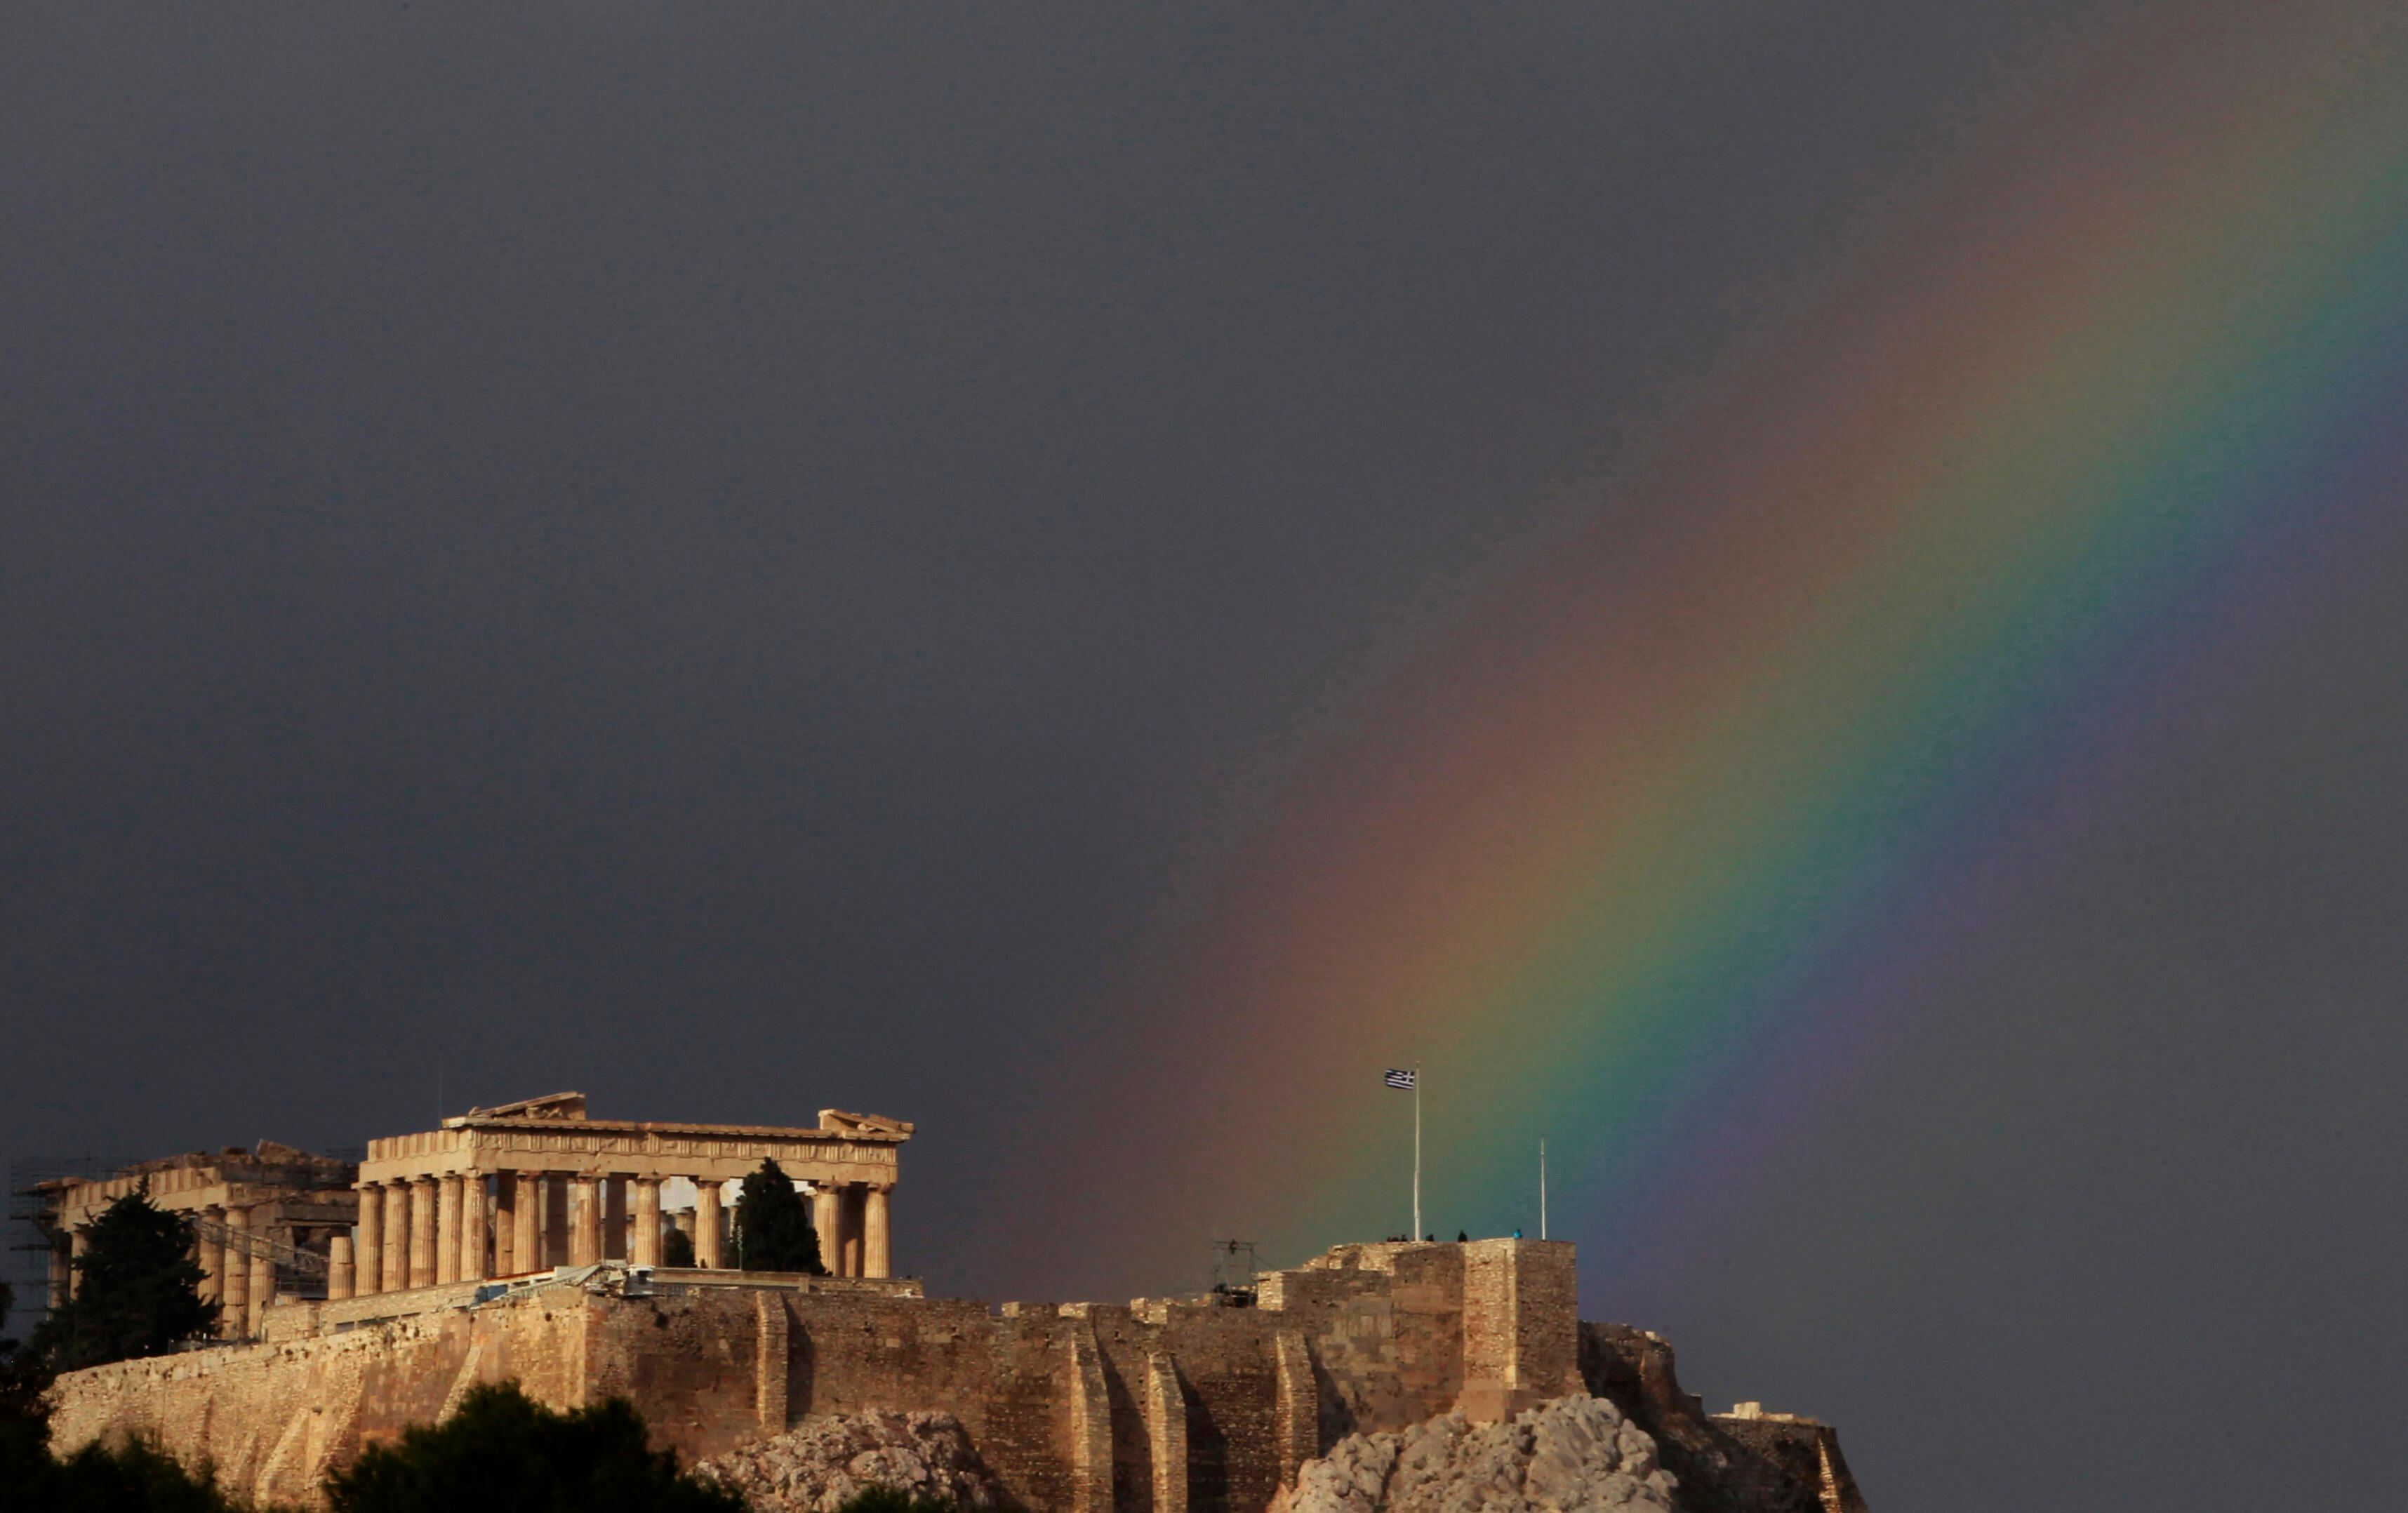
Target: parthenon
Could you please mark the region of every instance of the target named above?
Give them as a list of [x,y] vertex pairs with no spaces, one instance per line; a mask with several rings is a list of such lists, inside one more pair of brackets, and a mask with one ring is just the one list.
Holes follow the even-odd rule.
[[657,1267],[671,1230],[687,1235],[698,1271],[739,1263],[724,1190],[768,1159],[810,1193],[823,1265],[832,1277],[874,1279],[893,1275],[891,1200],[911,1122],[826,1108],[812,1128],[592,1120],[582,1093],[564,1092],[448,1117],[434,1130],[373,1139],[357,1164],[275,1144],[142,1163],[99,1178],[60,1178],[36,1185],[51,1252],[51,1305],[70,1295],[85,1231],[109,1203],[137,1189],[193,1221],[204,1295],[222,1304],[222,1333],[234,1339],[263,1335],[267,1309],[284,1298],[340,1300],[617,1261]]
[[695,1190],[691,1229],[696,1266],[716,1269],[727,1259],[723,1186],[773,1159],[788,1177],[810,1184],[822,1263],[833,1276],[883,1277],[892,1274],[890,1201],[910,1122],[824,1108],[816,1129],[590,1120],[583,1095],[570,1092],[446,1119],[437,1130],[372,1140],[358,1175],[360,1200],[356,1250],[334,1257],[330,1297],[387,1292],[614,1260],[657,1266],[664,1231],[663,1185],[680,1178]]

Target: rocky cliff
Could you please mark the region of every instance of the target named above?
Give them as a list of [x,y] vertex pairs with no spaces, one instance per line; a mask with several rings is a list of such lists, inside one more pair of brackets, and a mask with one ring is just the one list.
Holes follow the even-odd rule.
[[757,1513],[831,1513],[858,1493],[871,1487],[886,1487],[965,1509],[996,1509],[1003,1504],[998,1487],[973,1448],[960,1421],[949,1413],[871,1413],[807,1417],[794,1429],[696,1463],[695,1475],[739,1492]]
[[1353,1435],[1334,1446],[1327,1456],[1306,1463],[1293,1486],[1273,1504],[1271,1513],[1674,1513],[1674,1478],[1660,1466],[1656,1444],[1608,1400],[1577,1393],[1526,1410],[1509,1421],[1475,1426],[1459,1413],[1450,1413],[1397,1433]]

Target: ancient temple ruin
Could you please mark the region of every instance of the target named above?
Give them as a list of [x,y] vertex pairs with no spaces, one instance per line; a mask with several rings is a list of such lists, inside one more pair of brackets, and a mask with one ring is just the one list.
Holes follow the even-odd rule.
[[823,1264],[836,1277],[884,1278],[892,1274],[891,1202],[910,1122],[825,1108],[813,1128],[593,1120],[582,1093],[564,1092],[447,1118],[434,1130],[373,1139],[356,1164],[266,1141],[256,1147],[140,1163],[97,1178],[61,1178],[36,1184],[36,1224],[50,1245],[50,1306],[70,1296],[88,1226],[109,1203],[137,1189],[193,1222],[204,1295],[222,1304],[222,1333],[230,1338],[261,1337],[279,1303],[344,1300],[615,1261],[657,1266],[669,1231],[688,1235],[699,1269],[733,1263],[726,1188],[771,1159],[810,1196]]
[[[892,1274],[890,1205],[910,1122],[824,1108],[815,1128],[606,1120],[589,1118],[583,1094],[568,1092],[469,1112],[432,1131],[371,1140],[357,1174],[360,1198],[355,1246],[337,1245],[333,1296],[388,1292],[615,1260],[657,1266],[665,1230],[672,1224],[691,1235],[698,1266],[720,1267],[728,1248],[724,1187],[771,1160],[811,1192],[822,1263],[832,1276],[882,1277]],[[664,1208],[664,1188],[674,1184],[692,1193],[693,1206]]]

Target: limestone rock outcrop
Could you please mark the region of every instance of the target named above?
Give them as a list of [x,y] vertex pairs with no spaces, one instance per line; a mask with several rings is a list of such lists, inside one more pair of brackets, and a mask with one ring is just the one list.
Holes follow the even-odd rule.
[[757,1513],[832,1513],[853,1496],[874,1486],[940,1500],[962,1509],[993,1510],[1004,1506],[998,1488],[957,1418],[946,1413],[871,1413],[806,1417],[792,1430],[696,1463],[695,1474],[740,1492]]
[[1509,1421],[1476,1427],[1458,1412],[1429,1420],[1402,1432],[1353,1435],[1301,1467],[1295,1485],[1282,1493],[1270,1513],[1672,1513],[1676,1482],[1657,1463],[1656,1443],[1607,1400],[1575,1393],[1526,1410]]

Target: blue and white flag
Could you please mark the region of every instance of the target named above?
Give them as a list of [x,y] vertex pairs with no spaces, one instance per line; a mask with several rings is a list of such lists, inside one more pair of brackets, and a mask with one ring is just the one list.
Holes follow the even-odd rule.
[[1385,1070],[1383,1080],[1385,1087],[1400,1090],[1414,1090],[1417,1085],[1417,1072],[1413,1070],[1392,1069]]

